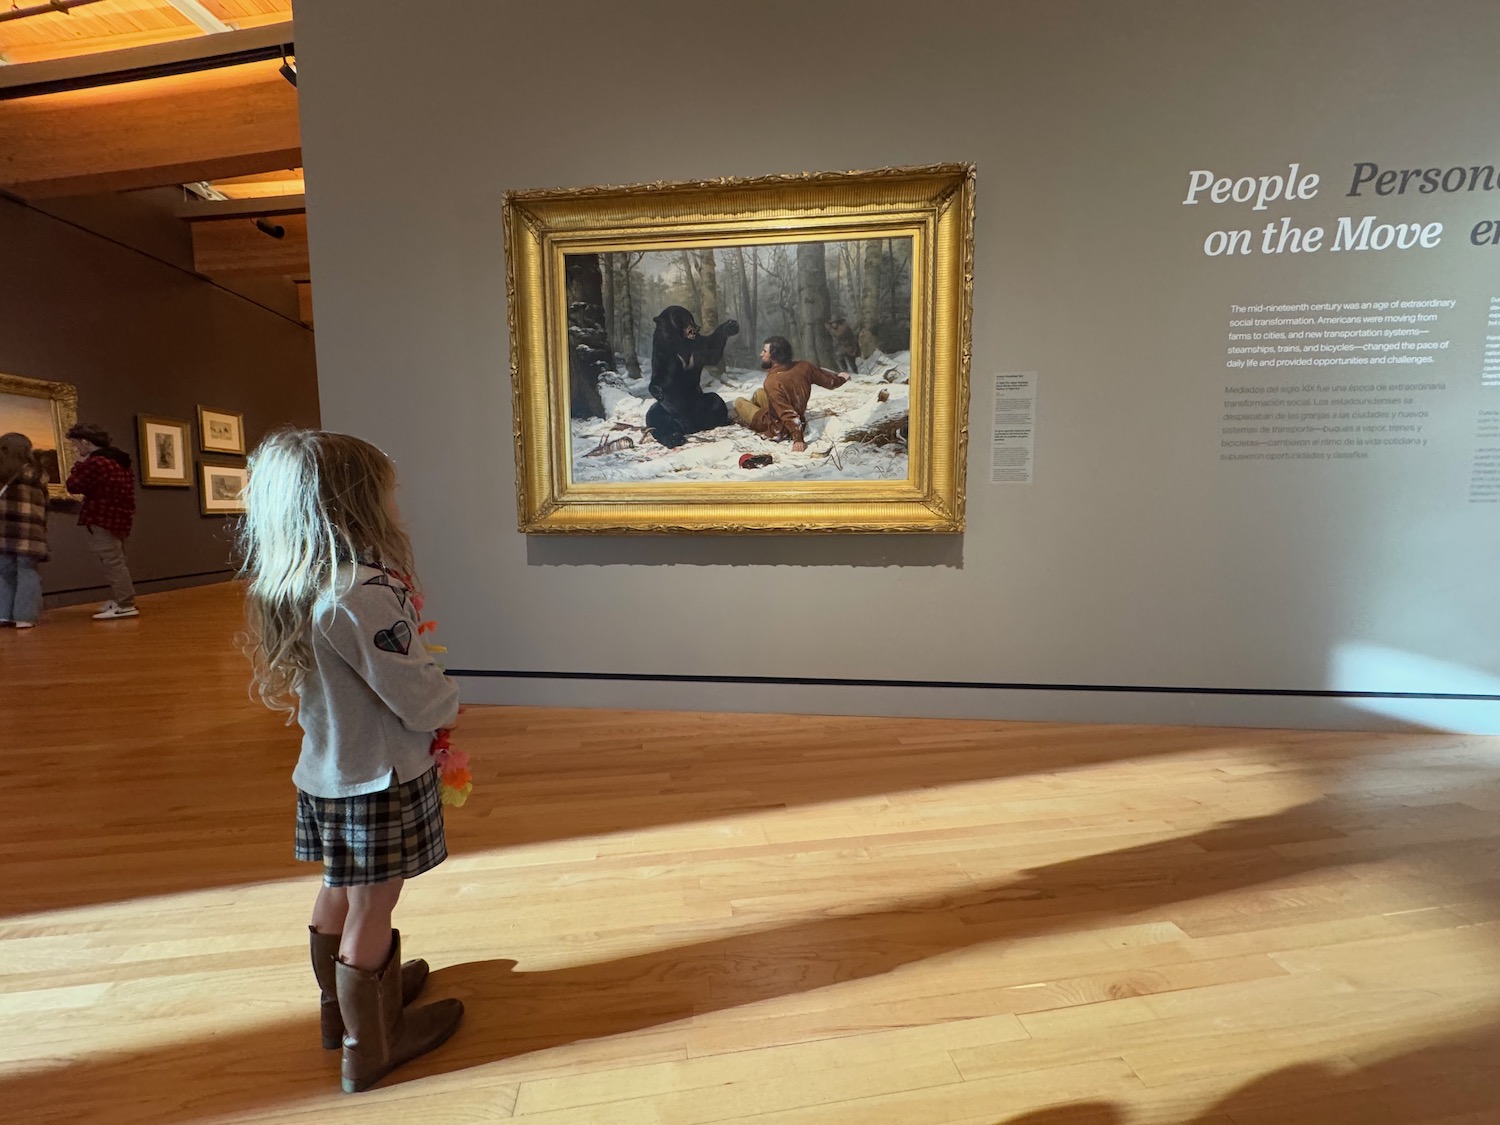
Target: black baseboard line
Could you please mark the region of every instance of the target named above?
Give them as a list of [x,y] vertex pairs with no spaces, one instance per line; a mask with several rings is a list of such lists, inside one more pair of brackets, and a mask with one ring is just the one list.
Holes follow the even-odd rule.
[[[153,578],[133,578],[133,583],[137,588],[164,583],[189,580],[208,577],[233,575],[236,571],[232,568],[220,569]],[[44,590],[46,596],[63,596],[109,590],[109,585],[100,584],[57,590]]]
[[[1500,702],[1500,693],[1393,692],[1335,690],[1243,688],[1170,685],[1074,684],[941,680],[820,677],[741,676],[610,672],[561,672],[557,671],[447,668],[447,675],[463,678],[720,685],[937,689],[975,691],[1012,691],[1190,695],[1324,699],[1415,700]],[[137,586],[233,574],[234,569],[228,568],[137,581]],[[47,592],[56,596],[108,589],[102,585]]]
[[447,674],[454,677],[502,679],[766,686],[947,689],[973,691],[1012,691],[1195,695],[1332,699],[1479,701],[1500,703],[1500,694],[1474,693],[1347,691],[1176,686],[1075,684],[821,677],[736,676],[599,672],[571,672],[448,668]]

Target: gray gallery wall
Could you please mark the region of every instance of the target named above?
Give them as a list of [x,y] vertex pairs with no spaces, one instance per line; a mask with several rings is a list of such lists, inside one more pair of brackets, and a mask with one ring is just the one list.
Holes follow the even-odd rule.
[[[116,444],[136,457],[136,414],[145,413],[190,420],[197,442],[196,405],[243,412],[249,441],[280,423],[317,424],[318,394],[312,332],[304,326],[144,250],[78,225],[90,216],[60,207],[58,216],[0,198],[0,372],[77,385],[80,418],[106,426]],[[136,526],[128,545],[132,572],[142,593],[230,577],[230,533],[225,519],[200,516],[196,483],[192,489],[138,488]],[[102,575],[72,514],[55,511],[50,522],[51,560],[42,571],[48,605],[107,597]],[[129,235],[130,215],[121,210],[108,228],[117,236]],[[161,239],[141,238],[132,241],[152,249]]]
[[[1473,224],[1500,215],[1500,191],[1346,197],[1357,162],[1398,169],[1500,162],[1493,107],[1500,102],[1500,25],[1492,0],[1277,0],[1210,5],[1193,0],[956,0],[923,6],[884,0],[776,0],[683,9],[660,0],[537,3],[430,0],[416,35],[405,0],[324,0],[298,9],[302,118],[319,315],[319,362],[325,423],[369,436],[393,452],[451,667],[476,672],[632,675],[647,679],[467,676],[469,699],[618,705],[1313,725],[1417,722],[1455,729],[1496,729],[1497,702],[1480,698],[1500,693],[1500,512],[1473,467],[1496,442],[1480,411],[1500,409],[1500,385],[1481,385],[1489,298],[1500,293],[1500,248],[1470,245]],[[500,204],[505,190],[882,166],[972,160],[979,168],[967,533],[958,538],[528,538],[517,534]],[[1228,371],[1230,306],[1430,299],[1454,300],[1434,330],[1450,343],[1427,367]],[[1372,446],[1364,457],[1282,456],[1230,461],[1225,416],[1248,383],[1253,404],[1289,387],[1355,385],[1360,403],[1397,378],[1433,389],[1406,392],[1425,413],[1419,446]],[[1210,257],[1209,235],[1287,218],[1303,227],[1370,215],[1379,223],[1444,222],[1436,248]],[[1034,481],[992,485],[988,422],[998,372],[1038,373]],[[1284,173],[1293,162],[1322,176],[1318,195],[1271,204],[1184,202],[1193,170],[1234,178]]]

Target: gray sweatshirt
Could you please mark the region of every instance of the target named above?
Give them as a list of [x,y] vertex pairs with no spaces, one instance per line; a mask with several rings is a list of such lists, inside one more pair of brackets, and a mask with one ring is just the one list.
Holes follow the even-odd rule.
[[304,737],[292,780],[300,790],[317,797],[334,798],[366,794],[417,778],[433,767],[430,748],[434,731],[457,720],[458,686],[442,673],[418,636],[418,619],[408,590],[401,581],[363,564],[340,567],[335,593],[323,595],[313,607],[313,667],[301,685],[298,718]]

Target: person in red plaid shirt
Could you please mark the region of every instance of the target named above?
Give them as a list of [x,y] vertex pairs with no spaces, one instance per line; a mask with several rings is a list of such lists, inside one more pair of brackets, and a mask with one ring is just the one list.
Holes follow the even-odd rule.
[[66,483],[67,491],[84,496],[78,522],[86,531],[91,546],[101,561],[114,598],[93,615],[96,621],[138,616],[133,585],[125,557],[124,542],[131,532],[135,510],[135,483],[129,454],[111,446],[109,434],[97,425],[79,423],[67,431],[78,456]]

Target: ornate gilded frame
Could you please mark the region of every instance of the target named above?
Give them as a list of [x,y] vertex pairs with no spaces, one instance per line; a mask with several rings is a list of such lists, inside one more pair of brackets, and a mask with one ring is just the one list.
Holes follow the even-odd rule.
[[49,400],[50,404],[56,451],[59,463],[60,479],[49,483],[49,496],[54,499],[66,499],[71,497],[64,486],[75,459],[72,445],[66,437],[68,431],[77,421],[78,392],[74,385],[5,374],[0,374],[0,394],[9,394]]
[[[793,533],[797,532],[954,533],[964,529],[973,256],[974,166],[967,163],[866,171],[506,193],[503,211],[507,272],[519,529],[528,533]],[[578,483],[571,479],[564,254],[879,237],[913,238],[909,454],[906,480],[636,482]]]

